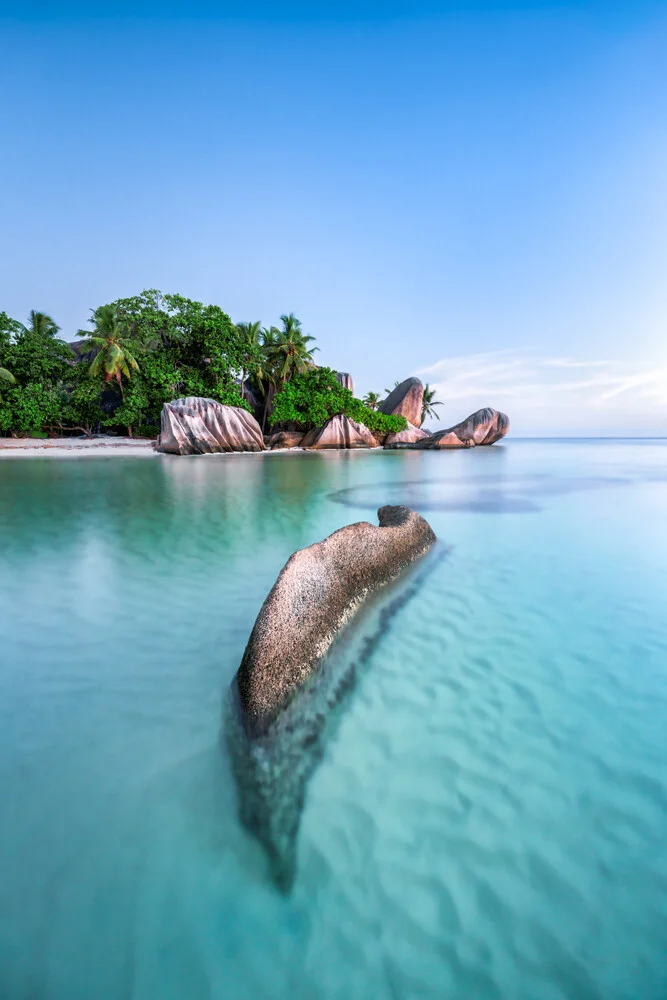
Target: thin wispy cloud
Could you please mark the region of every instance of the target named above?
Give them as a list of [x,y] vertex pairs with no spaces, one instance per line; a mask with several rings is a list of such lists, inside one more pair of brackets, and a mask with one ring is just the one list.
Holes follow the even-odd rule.
[[441,422],[446,425],[456,422],[480,407],[489,405],[508,412],[515,433],[528,435],[573,433],[586,434],[640,434],[667,435],[667,365],[615,361],[607,359],[588,359],[540,356],[530,352],[495,351],[486,353],[443,358],[421,369],[417,374],[436,388],[438,398],[442,399]]

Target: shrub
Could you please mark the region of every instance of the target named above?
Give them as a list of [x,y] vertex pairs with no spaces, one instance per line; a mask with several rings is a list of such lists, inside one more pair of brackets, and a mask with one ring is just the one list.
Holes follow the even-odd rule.
[[312,427],[320,426],[333,416],[343,414],[369,428],[373,433],[382,434],[401,431],[407,427],[407,422],[403,416],[387,415],[372,410],[339,383],[335,373],[331,369],[323,367],[311,369],[295,376],[281,387],[274,400],[274,409],[269,421],[272,426],[280,422],[291,422],[306,430]]

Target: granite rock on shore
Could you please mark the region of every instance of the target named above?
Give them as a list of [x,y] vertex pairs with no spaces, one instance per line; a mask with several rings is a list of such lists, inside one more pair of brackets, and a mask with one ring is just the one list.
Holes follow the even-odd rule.
[[222,452],[257,452],[265,449],[261,428],[253,416],[243,408],[228,406],[208,398],[198,397],[185,397],[164,404],[161,413],[161,430],[156,447],[158,451],[181,455],[208,454]]

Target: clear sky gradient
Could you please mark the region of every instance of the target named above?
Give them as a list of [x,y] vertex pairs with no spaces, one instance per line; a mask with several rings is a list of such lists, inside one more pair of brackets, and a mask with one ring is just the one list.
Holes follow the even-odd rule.
[[667,434],[667,5],[637,2],[519,3],[231,3],[0,2],[0,308],[23,320],[31,308],[50,312],[71,340],[95,305],[151,286],[219,304],[236,319],[276,323],[280,313],[294,311],[321,345],[318,361],[353,372],[358,392],[381,390],[412,373],[438,385],[445,425],[486,404],[508,411],[516,434]]

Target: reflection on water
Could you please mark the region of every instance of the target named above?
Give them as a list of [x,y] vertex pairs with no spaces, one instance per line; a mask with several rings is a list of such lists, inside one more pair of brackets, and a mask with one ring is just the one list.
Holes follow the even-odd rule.
[[[667,616],[667,446],[654,442],[508,442],[504,446],[454,453],[409,452],[2,461],[0,480],[0,1000],[428,1000],[661,1000],[666,995],[667,829]],[[250,762],[252,782],[239,783],[238,761],[226,751],[233,731],[220,727],[220,702],[230,687],[260,605],[289,555],[358,517],[371,520],[382,503],[410,503],[426,515],[449,553],[380,629],[370,613],[338,651],[312,691],[290,734],[281,733]],[[289,874],[289,894],[276,889],[276,859]],[[313,741],[303,750],[305,722],[314,716]],[[333,712],[328,707],[341,683],[348,693]],[[362,640],[375,636],[360,670]]]

